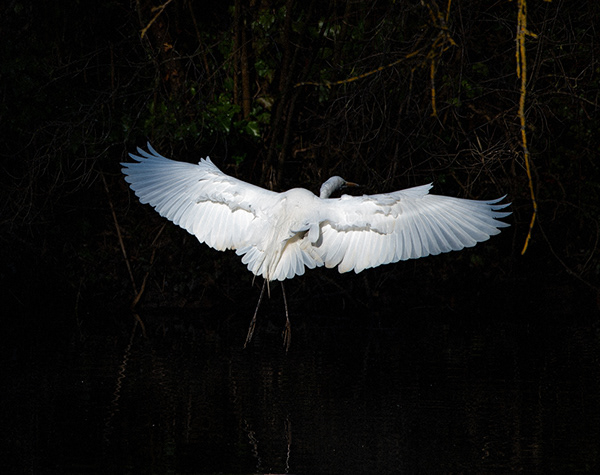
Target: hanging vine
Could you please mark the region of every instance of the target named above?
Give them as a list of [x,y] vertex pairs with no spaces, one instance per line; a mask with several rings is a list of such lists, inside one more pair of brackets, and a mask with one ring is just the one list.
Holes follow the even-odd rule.
[[518,114],[520,119],[521,139],[522,146],[525,164],[533,210],[528,232],[521,254],[523,255],[526,251],[530,240],[537,215],[538,208],[535,194],[530,161],[530,156],[527,144],[527,137],[525,109],[527,78],[525,40],[527,36],[538,37],[535,34],[527,30],[527,9],[526,0],[518,0],[518,11],[516,57],[517,76],[520,78],[520,97]]

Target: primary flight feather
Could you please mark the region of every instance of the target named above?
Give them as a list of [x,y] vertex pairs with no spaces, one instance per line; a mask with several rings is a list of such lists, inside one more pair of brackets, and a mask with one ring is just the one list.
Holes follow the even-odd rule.
[[429,194],[431,184],[383,194],[329,198],[332,192],[349,183],[339,177],[332,177],[321,186],[320,197],[305,189],[297,188],[280,193],[273,192],[226,175],[207,157],[196,164],[174,161],[160,155],[148,142],[148,151],[138,148],[138,154],[129,154],[136,162],[122,164],[125,178],[141,201],[154,207],[159,214],[185,229],[203,242],[218,250],[234,249],[252,273],[268,281],[288,279],[304,273],[306,267],[311,269],[319,266],[338,267],[339,272],[360,271],[376,266],[470,247],[496,234],[509,224],[498,220],[511,214],[502,210],[509,204],[498,204],[502,199],[479,201]]

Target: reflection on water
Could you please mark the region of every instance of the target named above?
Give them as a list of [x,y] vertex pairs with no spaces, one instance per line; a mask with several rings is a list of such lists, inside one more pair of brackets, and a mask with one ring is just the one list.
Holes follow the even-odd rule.
[[7,346],[3,365],[9,382],[2,398],[2,464],[19,472],[98,473],[396,473],[482,472],[489,473],[598,471],[600,444],[600,342],[598,328],[592,325],[531,327],[524,324],[466,321],[456,318],[402,316],[393,328],[370,327],[368,315],[360,329],[341,318],[295,317],[293,324],[293,344],[288,354],[282,349],[281,326],[260,319],[252,345],[243,350],[246,325],[221,316],[203,317],[199,313],[143,315],[148,334],[144,337],[138,325],[130,335],[105,335],[49,345]]

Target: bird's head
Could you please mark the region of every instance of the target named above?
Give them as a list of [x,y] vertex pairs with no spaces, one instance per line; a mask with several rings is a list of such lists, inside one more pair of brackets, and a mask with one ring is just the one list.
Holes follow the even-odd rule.
[[339,189],[343,189],[347,187],[354,187],[359,186],[358,184],[344,180],[342,177],[337,176],[333,176],[323,183],[320,189],[320,198],[325,199],[330,197],[333,192]]

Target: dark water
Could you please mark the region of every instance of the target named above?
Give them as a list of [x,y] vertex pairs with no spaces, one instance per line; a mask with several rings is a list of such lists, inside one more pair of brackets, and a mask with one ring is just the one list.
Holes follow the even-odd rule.
[[242,349],[248,319],[195,312],[142,314],[146,336],[129,315],[106,315],[99,311],[95,319],[122,320],[121,330],[66,335],[48,343],[40,333],[4,342],[1,447],[4,473],[544,473],[600,472],[600,329],[593,321],[574,323],[557,319],[535,325],[518,319],[501,322],[450,315],[398,315],[397,324],[385,326],[372,314],[349,323],[342,315],[294,316],[291,350],[286,354],[281,343],[281,321],[262,316],[250,347]]

